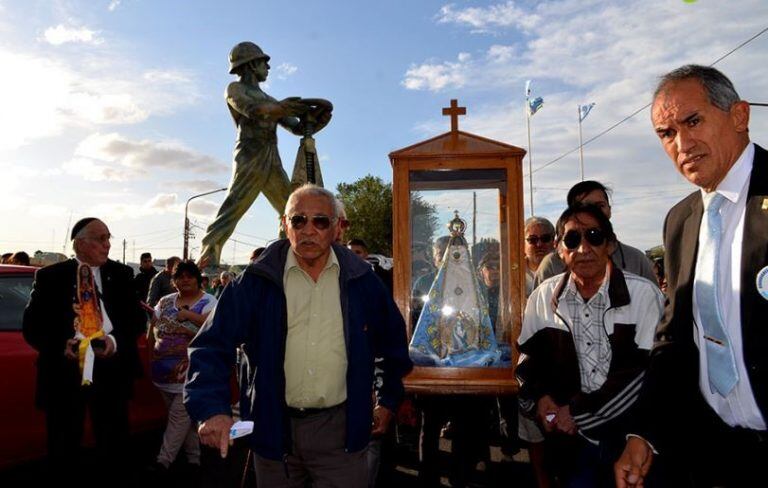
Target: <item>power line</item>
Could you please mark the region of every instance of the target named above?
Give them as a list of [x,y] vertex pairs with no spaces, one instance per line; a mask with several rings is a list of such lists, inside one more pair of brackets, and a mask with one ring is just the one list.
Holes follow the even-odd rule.
[[[652,105],[652,101],[645,105],[611,126],[584,142],[581,147],[585,146],[606,134]],[[768,30],[768,26],[750,38],[740,44],[730,51],[720,57],[709,65],[713,66],[748,44],[763,34]],[[579,145],[563,154],[539,167],[533,170],[532,173],[535,173],[552,165],[574,152],[579,150]]]
[[154,247],[158,244],[161,244],[167,242],[171,240],[174,240],[179,238],[179,236],[174,234],[174,235],[164,238],[155,241],[150,244],[146,244],[142,243],[140,247]]
[[260,245],[258,244],[251,243],[238,240],[231,238],[227,240],[229,241],[227,242],[234,242],[240,244],[246,245],[254,247],[260,247]]
[[751,42],[758,37],[767,31],[768,31],[768,26],[753,36],[736,47],[713,62],[710,66],[713,66],[722,60],[729,56],[734,52]]
[[235,231],[234,234],[251,238],[262,240],[266,242],[270,241],[272,239],[246,233]]

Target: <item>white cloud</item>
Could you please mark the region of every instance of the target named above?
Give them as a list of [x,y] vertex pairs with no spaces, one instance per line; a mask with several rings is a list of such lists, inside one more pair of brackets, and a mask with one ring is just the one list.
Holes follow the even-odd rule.
[[150,208],[157,209],[167,209],[172,207],[176,205],[178,199],[176,194],[161,193],[156,195],[151,199],[147,202],[146,206]]
[[63,168],[67,173],[79,175],[86,179],[96,181],[123,181],[132,180],[152,174],[157,175],[164,171],[191,173],[212,173],[226,170],[226,166],[214,158],[197,152],[176,141],[131,140],[116,133],[103,134],[97,133],[89,136],[78,144],[72,159],[64,163]]
[[462,88],[467,82],[468,65],[471,61],[471,56],[467,53],[459,53],[456,62],[430,63],[426,63],[419,65],[411,65],[406,74],[402,84],[406,89],[413,90],[426,90],[437,92],[447,88]]
[[38,203],[30,206],[28,210],[30,216],[37,217],[50,217],[63,218],[68,215],[69,211],[67,207],[61,205]]
[[111,1],[108,6],[108,10],[110,11],[114,11],[117,9],[121,2],[121,0],[111,0]]
[[[577,104],[598,103],[582,126],[585,141],[648,103],[657,76],[685,63],[709,64],[764,28],[764,19],[768,17],[768,3],[760,0],[746,0],[733,5],[655,1],[618,4],[593,0],[566,0],[534,3],[500,3],[490,7],[462,9],[450,5],[441,9],[436,22],[463,26],[471,32],[492,30],[512,39],[501,45],[492,36],[486,45],[476,43],[470,59],[462,63],[432,59],[410,67],[401,82],[407,89],[439,91],[458,87],[480,101],[468,106],[468,114],[460,122],[464,130],[520,146],[527,147],[526,124],[523,112],[525,79],[535,79],[534,95],[543,97],[546,105],[532,120],[535,212],[556,220],[563,208],[566,190],[579,180],[579,156],[576,150],[545,169],[540,167],[578,146]],[[660,242],[663,217],[674,202],[693,190],[674,170],[650,129],[648,109],[584,147],[586,177],[601,180],[615,188],[614,222],[621,240],[645,249]],[[757,101],[765,90],[765,81],[753,67],[760,64],[768,44],[768,36],[764,35],[716,65],[732,79],[743,98]],[[414,124],[424,138],[446,130],[446,120],[437,117]],[[768,119],[754,110],[750,132],[757,141],[768,131]],[[527,21],[520,23],[503,14],[516,8]],[[527,176],[524,189],[526,209],[528,205]]]
[[278,65],[275,69],[275,75],[278,79],[283,80],[287,79],[290,76],[294,74],[298,71],[298,67],[290,63],[285,62]]
[[41,182],[45,179],[53,177],[55,178],[61,175],[62,171],[58,169],[52,169],[42,170],[34,168],[30,168],[13,162],[0,162],[0,174],[2,178],[3,191],[6,196],[13,193],[21,193],[22,190],[29,189],[29,181]]
[[454,4],[449,4],[442,7],[436,18],[439,23],[452,23],[471,27],[474,32],[486,32],[496,28],[515,28],[529,30],[535,27],[540,21],[539,16],[517,7],[512,0],[507,2],[486,7],[469,7],[461,9],[456,9]]
[[222,188],[226,186],[225,184],[212,180],[204,179],[202,180],[183,180],[166,182],[165,184],[172,188],[189,193],[200,193]]
[[213,217],[219,209],[220,204],[203,199],[197,199],[190,202],[189,209],[189,213],[196,216],[201,217]]
[[189,75],[183,72],[176,70],[150,70],[143,73],[142,78],[147,81],[155,83],[189,83],[192,81]]
[[4,69],[0,102],[3,112],[0,122],[0,150],[19,147],[38,139],[61,134],[66,128],[139,123],[156,114],[160,115],[171,113],[180,107],[194,103],[199,99],[196,83],[186,73],[174,70],[149,70],[137,75],[136,69],[111,59],[91,58],[82,61],[78,66],[62,58],[44,57],[0,48],[0,64]]
[[109,197],[105,197],[101,202],[93,206],[89,211],[94,215],[103,216],[105,221],[116,222],[128,219],[135,219],[150,216],[167,217],[169,213],[181,214],[184,210],[184,204],[179,202],[178,194],[173,193],[160,193],[153,196],[141,203],[126,203],[126,200],[131,201],[141,201],[141,195],[121,195],[120,201],[110,201]]
[[46,42],[56,46],[68,43],[75,43],[98,44],[104,41],[98,37],[98,32],[84,27],[70,27],[60,24],[54,27],[50,27],[45,30],[43,37]]
[[488,50],[486,55],[487,59],[491,62],[498,63],[507,62],[511,60],[513,55],[515,52],[513,46],[496,45],[492,45]]

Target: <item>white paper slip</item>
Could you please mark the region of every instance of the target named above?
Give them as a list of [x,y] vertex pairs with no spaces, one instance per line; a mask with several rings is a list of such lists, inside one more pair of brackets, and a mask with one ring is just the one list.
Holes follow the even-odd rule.
[[545,417],[545,418],[547,422],[551,422],[555,419],[556,415],[557,414],[547,414]]
[[229,435],[230,439],[236,439],[247,435],[252,433],[254,425],[254,421],[239,421],[234,423],[231,427]]

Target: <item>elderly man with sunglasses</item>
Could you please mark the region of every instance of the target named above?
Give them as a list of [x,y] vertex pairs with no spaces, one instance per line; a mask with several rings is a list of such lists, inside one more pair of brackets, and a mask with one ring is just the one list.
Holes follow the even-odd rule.
[[519,343],[522,356],[517,371],[521,384],[520,397],[521,408],[536,419],[548,434],[560,480],[567,486],[599,487],[612,485],[612,465],[624,447],[628,419],[632,417],[653,341],[654,330],[663,310],[663,297],[656,285],[647,279],[622,270],[611,261],[611,254],[616,244],[616,238],[609,219],[596,205],[568,207],[557,222],[558,253],[566,265],[566,272],[543,282],[531,295],[527,304]]
[[547,219],[542,217],[532,216],[525,221],[524,230],[525,241],[524,250],[526,265],[526,296],[529,296],[533,290],[537,270],[542,261],[555,248],[554,239],[555,229],[551,222]]
[[[596,206],[610,220],[612,216],[612,209],[609,199],[610,189],[598,181],[592,180],[587,180],[575,184],[569,191],[567,195],[567,205],[571,207],[578,204]],[[623,270],[631,272],[656,282],[656,277],[650,261],[642,251],[617,240],[611,256],[614,264]],[[564,272],[566,267],[558,253],[551,253],[543,258],[536,272],[536,277],[534,281],[534,288],[548,278]]]
[[[190,365],[184,401],[192,418],[202,422],[199,429],[201,441],[226,455],[233,421],[230,406],[229,380],[238,346],[245,352],[246,374],[241,378],[240,411],[242,418],[255,422],[250,438],[258,486],[302,488],[307,485],[332,487],[366,487],[368,482],[365,449],[372,434],[384,433],[404,392],[401,378],[412,368],[406,345],[405,323],[387,290],[368,264],[344,247],[333,243],[338,229],[338,216],[333,193],[313,185],[304,185],[290,195],[283,220],[288,239],[275,242],[223,291],[215,311],[189,346]],[[382,359],[383,381],[374,406],[372,396],[374,357]]]

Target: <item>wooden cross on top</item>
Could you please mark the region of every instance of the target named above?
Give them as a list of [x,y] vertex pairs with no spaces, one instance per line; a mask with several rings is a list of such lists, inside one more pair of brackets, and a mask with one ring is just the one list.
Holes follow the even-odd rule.
[[446,116],[448,114],[451,118],[451,132],[458,132],[458,115],[466,115],[466,107],[459,107],[456,99],[451,99],[450,106],[442,109],[442,115]]

